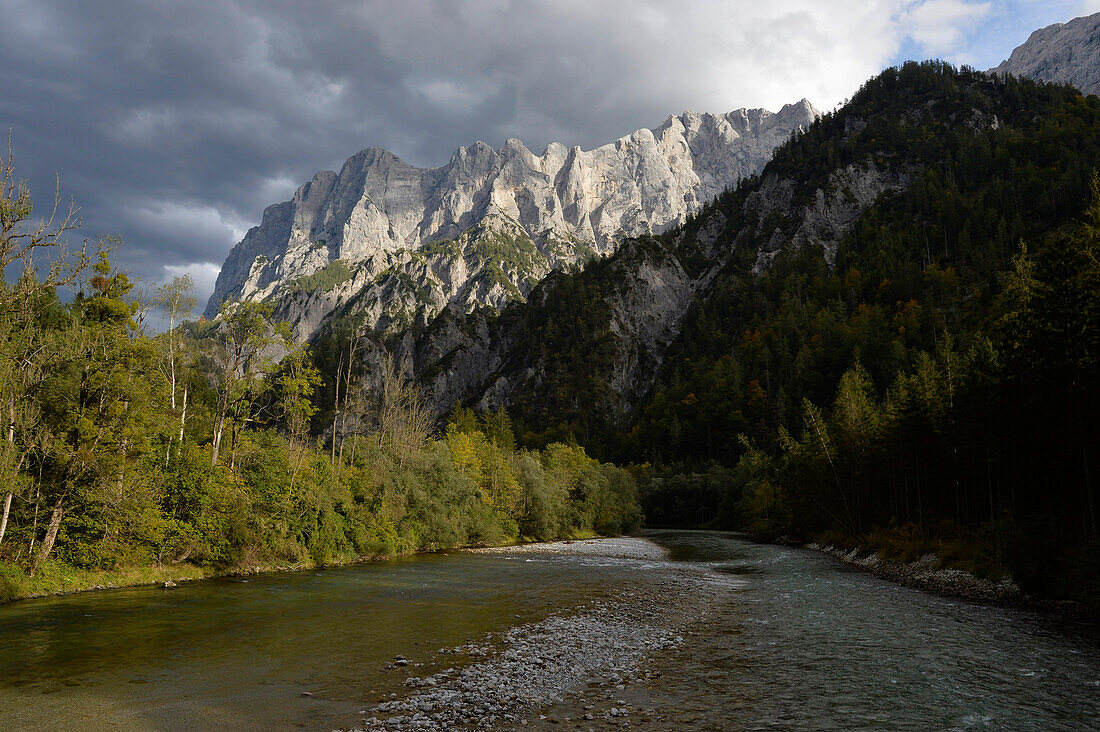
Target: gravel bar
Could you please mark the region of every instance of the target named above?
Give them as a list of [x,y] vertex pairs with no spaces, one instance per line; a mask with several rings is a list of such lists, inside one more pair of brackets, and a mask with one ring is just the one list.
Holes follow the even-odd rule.
[[649,540],[631,537],[616,537],[571,541],[562,541],[538,543],[501,547],[478,548],[464,550],[473,553],[508,554],[543,554],[597,556],[613,558],[645,560],[662,560],[667,558],[666,550]]
[[546,719],[539,711],[584,688],[603,687],[613,692],[646,680],[650,672],[643,670],[645,658],[681,643],[688,628],[703,620],[728,588],[728,581],[702,569],[652,560],[664,557],[664,550],[641,538],[516,546],[500,551],[522,553],[568,553],[619,557],[627,553],[634,562],[624,562],[624,572],[639,572],[636,585],[599,600],[454,648],[440,649],[439,654],[456,656],[470,664],[460,668],[448,668],[429,677],[406,679],[407,694],[402,698],[385,701],[372,708],[362,730],[519,729]]

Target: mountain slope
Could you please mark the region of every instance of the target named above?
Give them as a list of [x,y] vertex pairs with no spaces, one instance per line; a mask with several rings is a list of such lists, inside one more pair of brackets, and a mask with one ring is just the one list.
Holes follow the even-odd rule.
[[[412,363],[438,413],[458,401],[487,409],[509,406],[528,431],[553,437],[573,433],[592,447],[619,428],[650,430],[649,437],[635,436],[625,457],[644,457],[653,444],[677,454],[711,458],[729,449],[730,442],[707,436],[720,433],[732,440],[744,426],[735,415],[753,379],[765,388],[769,425],[795,420],[802,395],[821,400],[832,389],[852,354],[801,343],[806,333],[784,333],[785,342],[763,344],[786,369],[817,374],[779,389],[766,358],[724,385],[712,370],[747,346],[743,333],[778,305],[792,262],[801,262],[799,278],[819,278],[850,262],[855,250],[867,275],[860,284],[884,311],[885,324],[894,321],[899,302],[930,300],[915,346],[934,340],[934,314],[944,309],[957,314],[970,301],[966,286],[988,294],[990,280],[1009,266],[1015,242],[1040,236],[1082,209],[1090,166],[1097,164],[1094,109],[1071,91],[913,63],[872,80],[846,107],[817,121],[800,138],[780,148],[761,176],[749,179],[681,227],[660,236],[627,241],[613,258],[593,263],[581,274],[552,276],[532,291],[528,304],[508,307],[499,315],[450,309],[425,330],[406,336],[396,348]],[[688,381],[704,377],[716,388],[738,391],[741,396],[701,395]],[[679,382],[679,404],[669,408],[666,389]],[[878,232],[875,220],[889,213],[889,228]],[[884,248],[862,249],[868,238]]]
[[467,310],[478,305],[498,306],[525,297],[532,287],[553,269],[612,252],[620,239],[673,227],[738,180],[759,171],[776,146],[813,121],[819,113],[805,100],[773,114],[764,110],[740,110],[723,115],[685,113],[591,151],[553,143],[538,157],[513,138],[497,151],[480,142],[457,151],[445,167],[416,169],[384,150],[367,149],[347,160],[339,174],[324,170],[297,191],[292,201],[268,207],[260,225],[250,231],[228,256],[205,314],[212,318],[225,300],[274,300],[279,318],[291,322],[300,341],[310,338],[334,309],[361,315],[368,329],[396,333],[413,324],[424,325],[449,302]]
[[1000,74],[1009,74],[1048,82],[1067,83],[1087,94],[1100,94],[1100,12],[1092,15],[1078,18],[1066,23],[1059,23],[1034,31],[1025,43],[1013,50],[1009,58],[990,71]]
[[656,523],[688,525],[711,519],[765,536],[865,543],[875,536],[889,552],[948,552],[995,576],[1008,567],[1026,590],[1061,596],[1100,596],[1089,578],[1096,577],[1100,497],[1093,478],[1100,433],[1092,416],[1100,405],[1100,100],[1064,86],[995,77],[930,61],[888,70],[866,84],[849,103],[779,149],[760,176],[749,179],[673,231],[623,242],[617,253],[575,274],[554,274],[533,290],[528,301],[494,313],[447,312],[422,333],[408,335],[395,348],[411,360],[437,411],[459,401],[486,410],[506,405],[528,447],[573,438],[601,457],[659,465],[679,464],[684,474],[674,479],[658,470],[644,494],[647,517]]

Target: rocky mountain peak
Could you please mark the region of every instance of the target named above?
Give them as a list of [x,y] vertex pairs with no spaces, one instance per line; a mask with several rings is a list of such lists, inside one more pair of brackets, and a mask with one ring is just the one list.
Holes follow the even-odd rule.
[[1100,94],[1100,12],[1089,16],[1079,17],[1066,23],[1057,23],[1034,31],[1025,43],[1013,50],[1009,58],[990,71],[1003,75],[1008,74],[1048,82],[1067,83],[1087,94]]
[[268,207],[259,226],[251,229],[226,259],[205,314],[212,318],[225,300],[270,300],[276,304],[276,316],[291,322],[299,339],[307,340],[334,314],[359,318],[369,330],[395,332],[417,323],[424,325],[449,303],[465,309],[524,299],[534,285],[553,269],[613,252],[621,239],[665,230],[680,223],[737,181],[762,169],[775,147],[818,117],[818,111],[806,99],[775,112],[746,108],[723,114],[685,112],[591,150],[554,142],[537,156],[519,139],[509,138],[499,150],[481,141],[457,149],[445,166],[421,169],[380,148],[367,148],[349,158],[338,173],[321,170],[287,202]]

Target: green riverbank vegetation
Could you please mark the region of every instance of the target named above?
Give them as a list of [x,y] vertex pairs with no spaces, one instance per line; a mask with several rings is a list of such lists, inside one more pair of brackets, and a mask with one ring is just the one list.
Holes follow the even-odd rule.
[[[641,490],[648,525],[702,525],[748,529],[761,538],[877,548],[904,559],[935,551],[944,561],[989,577],[1008,570],[1028,593],[1100,603],[1100,463],[1100,213],[1100,99],[1067,86],[992,76],[939,62],[907,63],[869,80],[847,103],[780,147],[761,175],[743,180],[678,229],[623,244],[615,255],[531,293],[539,308],[515,308],[501,317],[525,319],[549,365],[541,393],[517,401],[512,414],[528,446],[575,435],[599,459],[657,464]],[[714,263],[694,242],[700,232],[725,259],[719,272],[695,295],[679,333],[655,369],[654,385],[638,403],[623,405],[614,384],[634,345],[616,337],[611,304],[638,260],[691,273]],[[852,212],[852,223],[821,243],[811,236],[819,200],[853,201],[859,176],[896,182]],[[764,217],[761,200],[782,202]]]
[[[451,547],[617,533],[636,529],[642,522],[632,473],[591,459],[578,445],[553,444],[536,451],[517,449],[507,413],[479,415],[457,408],[443,434],[438,434],[401,366],[389,360],[377,384],[342,374],[339,417],[325,438],[313,437],[314,399],[323,382],[307,348],[295,345],[286,326],[273,321],[269,305],[230,305],[214,323],[179,324],[195,304],[187,277],[147,291],[110,265],[111,239],[70,245],[77,222],[60,210],[36,225],[29,189],[16,178],[9,150],[0,191],[0,266],[10,277],[0,285],[0,509],[0,601],[36,594],[272,568],[296,568]],[[170,330],[153,338],[143,330],[153,307],[163,311]]]
[[[988,80],[975,72],[908,66],[873,80],[840,112],[776,154],[776,163],[812,173],[831,155],[847,160],[889,148],[917,159],[909,191],[879,198],[840,241],[831,268],[819,250],[782,251],[768,272],[748,276],[739,269],[721,275],[710,298],[691,314],[665,376],[635,427],[639,445],[672,451],[696,476],[677,478],[696,487],[696,502],[711,507],[706,515],[764,538],[819,542],[879,552],[884,558],[910,562],[927,553],[988,579],[1010,573],[1026,592],[1100,605],[1100,539],[1096,477],[1100,438],[1096,418],[1100,382],[1100,100],[1061,86]],[[997,129],[953,128],[930,115],[926,125],[901,122],[914,103],[955,109],[984,108],[1007,121]],[[669,494],[665,477],[646,487],[647,517],[661,511],[683,522],[691,493]],[[870,139],[842,135],[846,118],[867,119]],[[707,480],[706,466],[717,459],[731,478],[720,487]],[[705,437],[728,436],[725,449]]]

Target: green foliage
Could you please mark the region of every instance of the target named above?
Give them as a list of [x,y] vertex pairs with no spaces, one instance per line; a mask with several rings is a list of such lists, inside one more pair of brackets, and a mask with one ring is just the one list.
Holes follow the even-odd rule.
[[311,294],[317,292],[329,292],[350,279],[354,276],[344,260],[337,258],[321,269],[309,275],[298,277],[288,283],[287,287],[291,293]]
[[447,239],[432,241],[425,244],[417,251],[421,254],[427,256],[440,256],[457,257],[461,256],[462,250],[461,244],[455,240]]
[[480,424],[477,413],[473,409],[463,406],[460,402],[456,402],[453,407],[447,418],[447,433],[455,432],[471,434],[478,432],[480,429]]
[[[774,458],[757,449],[745,483],[756,480],[756,488],[745,487],[744,520],[764,537],[780,532],[805,538],[839,531],[845,543],[888,548],[904,534],[921,551],[935,551],[954,565],[991,575],[1007,566],[1025,589],[1047,595],[1081,598],[1096,604],[1095,585],[1083,581],[1098,543],[1093,458],[1100,434],[1089,416],[1095,410],[1100,369],[1100,230],[1091,214],[1086,221],[1051,232],[1034,256],[1024,247],[1013,259],[998,296],[987,300],[986,311],[953,326],[960,338],[940,333],[936,342],[914,352],[891,377],[889,389],[880,390],[858,361],[839,376],[829,411],[805,400],[796,438],[779,424]],[[787,511],[777,524],[764,520],[765,507],[756,500],[765,481]]]
[[743,524],[739,503],[744,486],[733,470],[715,463],[697,471],[684,464],[656,467],[649,470],[640,484],[641,503],[645,506],[647,522],[654,526],[695,528],[700,527],[724,528]]
[[[537,386],[509,407],[524,446],[579,442],[601,459],[677,466],[652,470],[641,495],[652,522],[748,528],[761,537],[807,539],[826,533],[860,543],[879,532],[916,526],[924,546],[974,543],[973,560],[1011,566],[1030,590],[1081,596],[1087,583],[1079,581],[1098,541],[1095,455],[1100,453],[1096,422],[1100,291],[1097,273],[1100,195],[1088,198],[1100,160],[1100,100],[1064,86],[996,78],[936,61],[885,70],[844,105],[780,147],[762,174],[741,182],[675,231],[625,242],[614,256],[588,264],[583,272],[552,274],[530,293],[528,306],[506,309],[491,326],[518,343],[508,359],[515,374],[535,373]],[[691,303],[676,340],[660,354],[619,333],[611,306],[637,292],[631,285],[639,271],[683,271],[696,278],[715,265],[716,250],[721,264]],[[896,187],[863,206],[837,240],[814,246],[795,235],[818,196],[853,204],[860,175],[896,182]],[[622,390],[623,373],[653,388],[640,399]],[[790,205],[768,206],[782,191],[791,191]]]
[[[579,447],[556,446],[551,454],[517,452],[510,416],[502,410],[482,416],[460,408],[444,439],[430,440],[430,425],[419,425],[419,398],[396,372],[390,376],[374,414],[361,386],[363,365],[354,358],[359,324],[350,318],[335,324],[318,344],[318,355],[292,342],[288,324],[273,322],[273,307],[266,303],[226,303],[215,322],[183,326],[155,339],[142,333],[130,278],[113,270],[106,252],[87,263],[91,274],[70,303],[61,303],[49,281],[37,281],[32,267],[17,282],[0,282],[0,406],[8,428],[0,437],[0,476],[13,501],[8,524],[0,539],[0,602],[35,592],[276,566],[313,566],[403,552],[509,541],[525,536],[552,538],[635,529],[641,521],[632,476],[589,459]],[[324,385],[317,363],[337,363],[343,390],[326,404],[327,412],[357,410],[353,419],[328,423],[343,430],[324,450],[310,431]],[[182,278],[159,290],[159,301],[173,320],[190,309],[189,282]],[[340,260],[297,285],[305,290],[332,287],[350,275]],[[31,210],[22,190],[3,188],[4,216],[24,216]],[[225,436],[227,460],[218,460]]]
[[[153,564],[179,565],[184,562],[213,570],[320,565],[379,555],[473,544],[494,544],[526,537],[557,538],[636,529],[641,517],[631,475],[588,458],[580,447],[556,445],[544,454],[516,451],[507,412],[499,411],[481,418],[461,408],[445,439],[431,442],[413,454],[399,454],[372,437],[353,436],[338,460],[308,444],[294,422],[308,419],[317,374],[303,349],[289,353],[273,376],[277,417],[272,427],[243,427],[237,438],[234,464],[212,463],[209,431],[191,435],[164,456],[164,445],[173,445],[171,416],[163,413],[165,399],[137,401],[135,390],[143,381],[123,379],[131,406],[99,416],[71,412],[68,406],[79,397],[84,370],[62,369],[53,374],[44,389],[53,396],[73,388],[79,393],[55,400],[44,418],[78,440],[99,440],[109,448],[100,454],[95,443],[72,451],[69,460],[96,458],[103,466],[72,484],[36,484],[39,505],[48,506],[57,491],[65,491],[65,510],[52,559],[40,566],[45,574],[63,566],[82,573]],[[1,591],[14,598],[31,588],[55,586],[44,574],[36,585],[27,577],[27,542],[42,540],[43,526],[35,527],[33,500],[13,511],[13,527],[5,544]],[[159,363],[153,341],[138,337],[114,341],[104,347],[105,359],[141,372],[128,350],[135,348],[148,369]],[[113,382],[86,378],[88,398],[109,406],[119,401],[95,396]],[[215,393],[202,397],[216,403]]]
[[280,416],[285,423],[288,431],[293,437],[300,440],[305,439],[308,434],[311,419],[317,411],[312,399],[316,389],[323,383],[320,372],[311,360],[308,347],[303,346],[293,348],[284,356],[278,367],[278,373],[275,378]]
[[498,447],[506,451],[514,451],[516,443],[513,424],[511,418],[503,407],[494,412],[488,412],[483,415],[481,422],[483,431],[489,441]]

